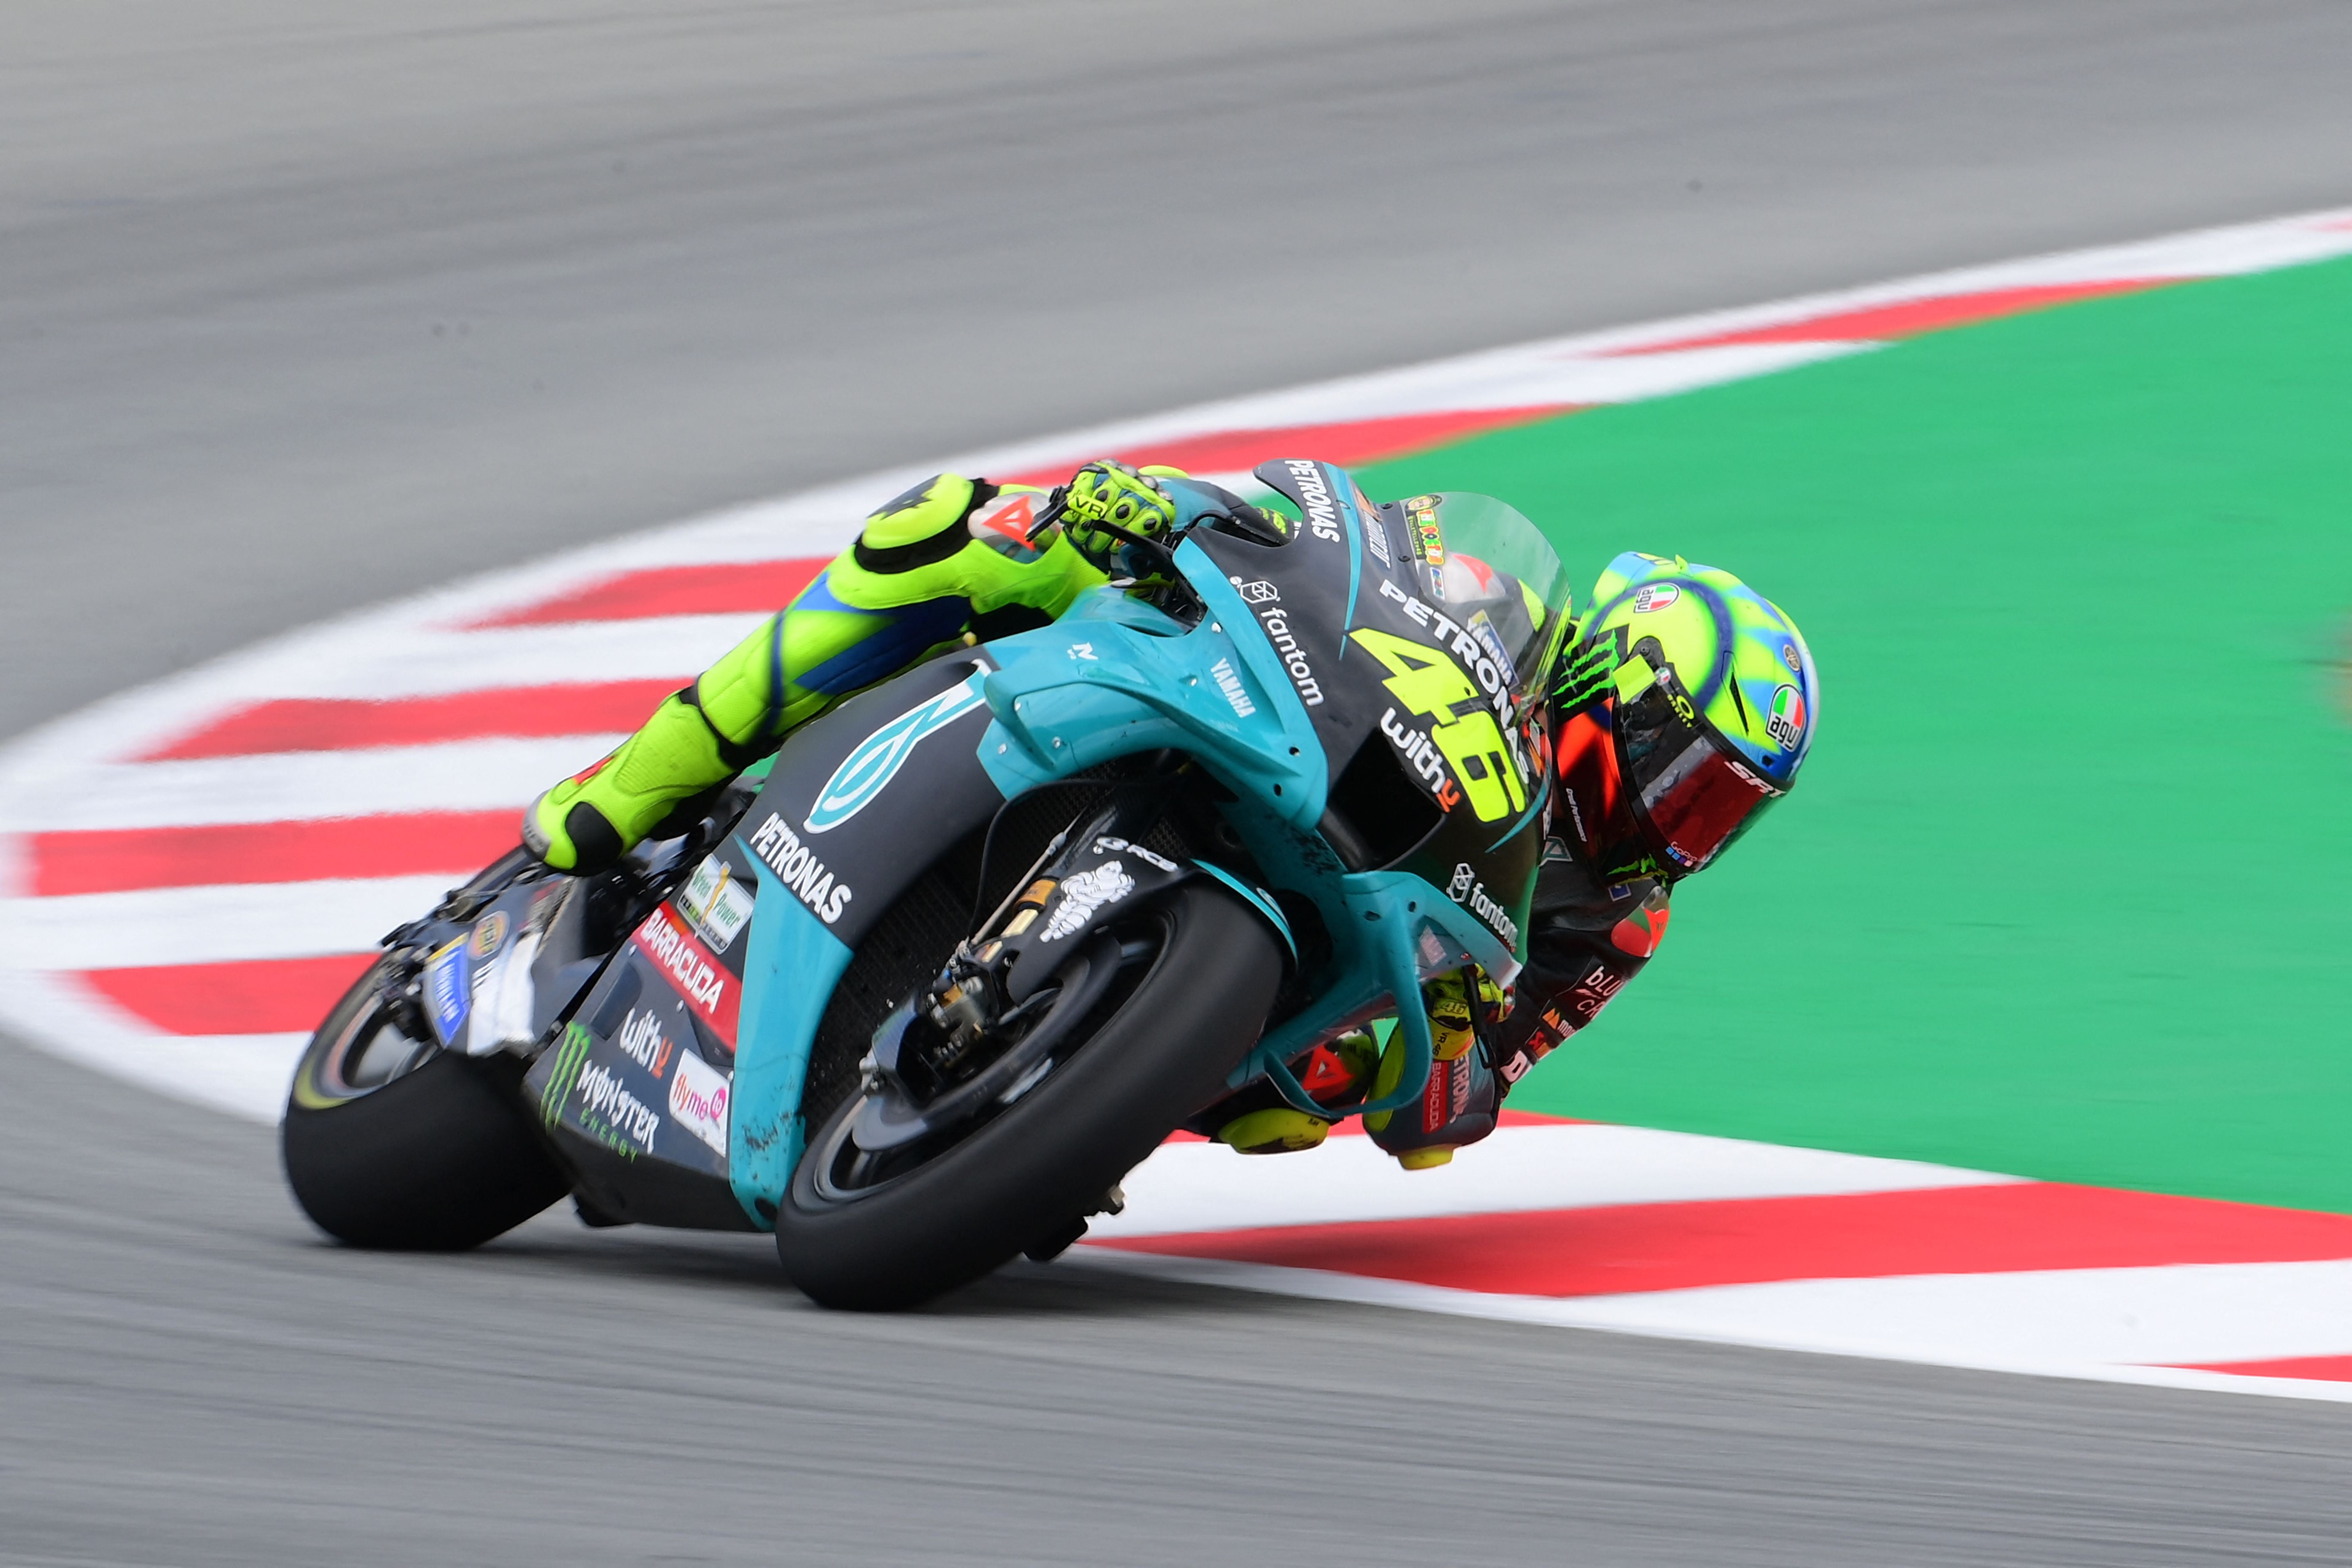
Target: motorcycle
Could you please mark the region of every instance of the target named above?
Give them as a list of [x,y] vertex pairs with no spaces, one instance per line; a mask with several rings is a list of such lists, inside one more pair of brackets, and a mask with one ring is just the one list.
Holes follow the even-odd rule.
[[[1535,525],[1494,499],[1455,492],[1376,505],[1336,466],[1292,458],[1256,470],[1290,508],[1253,509],[1216,486],[1174,479],[1181,526],[1160,542],[1124,534],[1132,578],[1088,593],[1056,621],[937,656],[794,732],[774,758],[677,812],[611,871],[575,878],[514,850],[384,940],[383,956],[330,1012],[299,1060],[282,1127],[283,1163],[299,1204],[325,1232],[360,1247],[451,1249],[478,1246],[571,1194],[585,1222],[772,1232],[785,1273],[820,1304],[873,1310],[915,1305],[1024,1255],[1050,1259],[1122,1203],[1118,1182],[1179,1127],[1211,1132],[1234,1104],[1286,1104],[1328,1121],[1397,1110],[1423,1095],[1433,1060],[1421,982],[1475,963],[1507,984],[1518,969],[1549,786],[1539,687],[1569,621],[1566,573]],[[1396,1019],[1377,1081],[1305,1082],[1317,1051],[1346,1032]]]

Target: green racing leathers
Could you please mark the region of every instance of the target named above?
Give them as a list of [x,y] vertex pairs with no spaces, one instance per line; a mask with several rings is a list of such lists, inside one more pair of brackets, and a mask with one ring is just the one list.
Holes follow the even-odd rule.
[[680,802],[723,782],[778,747],[792,731],[857,692],[961,642],[1047,621],[1062,613],[1081,592],[1108,580],[1057,527],[1033,543],[1024,538],[1030,493],[944,473],[907,491],[867,519],[856,543],[828,564],[787,607],[771,617],[683,689],[664,700],[642,727],[605,758],[546,792],[525,816],[524,842],[556,869],[584,872],[604,869],[637,843]]

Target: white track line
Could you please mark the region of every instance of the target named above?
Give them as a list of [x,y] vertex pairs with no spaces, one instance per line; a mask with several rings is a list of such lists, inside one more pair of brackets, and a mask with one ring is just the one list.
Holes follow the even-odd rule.
[[104,763],[20,780],[16,789],[0,794],[0,830],[17,832],[113,829],[332,819],[424,811],[513,808],[518,812],[551,783],[595,761],[623,738],[616,733],[521,739],[482,739],[406,747],[190,759],[145,763]]
[[2156,1363],[2172,1361],[2218,1362],[2352,1352],[2352,1262],[2196,1266],[1797,1282],[1563,1300],[1475,1292],[1375,1278],[1081,1246],[1064,1256],[1077,1265],[1163,1279],[1507,1321],[2026,1374],[2352,1403],[2352,1384],[2214,1373]]
[[[5,994],[8,1025],[58,1056],[158,1092],[242,1119],[275,1124],[307,1033],[183,1036],[163,1034],[97,995],[77,975],[28,969],[0,969],[0,994]],[[92,1079],[89,1099],[96,1105],[104,1091]]]
[[[652,616],[636,619],[457,630],[425,617],[270,652],[238,668],[237,690],[220,689],[213,708],[284,699],[392,700],[451,695],[498,688],[644,679],[688,679],[739,641],[761,617],[755,613],[730,615]],[[189,720],[158,739],[171,740],[202,726]],[[780,542],[770,541],[771,557]]]
[[385,932],[433,907],[448,889],[465,880],[463,873],[265,884],[201,886],[0,900],[0,944],[20,966],[72,971],[321,956],[373,951]]
[[1506,1126],[1438,1171],[1405,1172],[1365,1137],[1333,1138],[1313,1152],[1251,1159],[1213,1142],[1163,1146],[1125,1180],[1126,1213],[1092,1221],[1092,1234],[1104,1239],[1180,1233],[1659,1203],[1910,1191],[2010,1183],[2019,1178],[1945,1166],[1614,1125]]

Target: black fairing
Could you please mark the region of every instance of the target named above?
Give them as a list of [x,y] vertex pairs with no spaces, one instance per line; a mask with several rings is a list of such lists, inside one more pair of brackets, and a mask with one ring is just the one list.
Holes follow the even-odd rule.
[[817,804],[854,752],[894,721],[968,684],[995,667],[981,649],[947,654],[849,701],[793,736],[739,828],[739,836],[844,943],[854,949],[905,888],[938,859],[944,847],[988,822],[1004,799],[978,761],[979,745],[992,716],[975,694],[961,713],[909,741],[884,778],[852,812],[820,832],[809,828]]
[[[1497,685],[1477,689],[1476,662],[1459,656],[1467,630],[1449,620],[1401,503],[1373,504],[1341,468],[1304,458],[1262,464],[1255,475],[1297,505],[1304,522],[1288,543],[1274,547],[1209,529],[1189,536],[1227,575],[1277,649],[1324,746],[1329,773],[1322,833],[1350,871],[1394,868],[1414,871],[1472,909],[1505,941],[1518,950],[1540,848],[1539,812],[1549,781],[1539,718],[1496,701]],[[1477,693],[1454,706],[1458,714],[1492,713],[1517,787],[1504,794],[1516,806],[1482,816],[1462,785],[1457,764],[1432,741],[1434,725],[1449,715],[1414,711],[1390,689],[1391,674],[1352,634],[1366,628],[1447,657]],[[1513,671],[1498,669],[1499,688],[1509,688]],[[1318,637],[1304,635],[1301,626],[1325,627]]]
[[725,1094],[730,1094],[743,966],[761,900],[795,897],[845,944],[856,949],[910,885],[932,873],[944,855],[969,859],[1003,800],[975,757],[990,716],[984,704],[950,698],[957,710],[848,782],[872,784],[856,807],[812,832],[815,808],[850,761],[897,721],[965,686],[992,665],[978,652],[958,652],[929,662],[850,701],[794,734],[739,824],[677,892],[634,931],[557,1042],[534,1064],[525,1088],[577,1179],[584,1205],[606,1219],[700,1228],[751,1228],[728,1179]]

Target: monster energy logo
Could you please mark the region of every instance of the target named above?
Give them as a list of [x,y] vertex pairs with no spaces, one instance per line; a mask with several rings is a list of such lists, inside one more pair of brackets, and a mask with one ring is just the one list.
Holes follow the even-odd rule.
[[1556,710],[1564,713],[1584,707],[1607,694],[1620,657],[1619,651],[1602,640],[1588,641],[1577,648],[1564,666],[1553,690]]
[[543,1122],[551,1129],[556,1125],[564,1101],[571,1094],[595,1043],[584,1026],[575,1022],[568,1025],[556,1050],[554,1063],[541,1097],[541,1112]]

